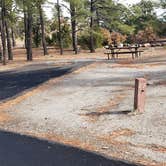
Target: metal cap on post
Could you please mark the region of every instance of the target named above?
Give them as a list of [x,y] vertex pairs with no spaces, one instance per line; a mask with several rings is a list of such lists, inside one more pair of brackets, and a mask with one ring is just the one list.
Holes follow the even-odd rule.
[[136,78],[135,81],[135,88],[134,103],[134,111],[137,111],[141,113],[145,111],[145,102],[146,92],[147,80],[143,78]]

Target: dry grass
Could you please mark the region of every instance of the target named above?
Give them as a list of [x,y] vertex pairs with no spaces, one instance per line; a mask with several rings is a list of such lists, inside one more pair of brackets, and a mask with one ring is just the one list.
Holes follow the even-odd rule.
[[63,144],[65,145],[74,147],[84,149],[84,150],[95,151],[96,147],[87,142],[83,142],[77,139],[66,138],[65,136],[53,134],[54,133],[38,133],[26,132],[28,133],[24,133],[27,135],[39,138],[46,140],[47,140],[58,143]]
[[[117,140],[118,138],[123,136],[124,137],[129,137],[135,134],[135,131],[133,131],[129,129],[119,129],[114,131],[110,134],[101,136],[98,137],[99,140],[106,142],[106,144],[110,145],[118,151],[114,153],[113,156],[116,157],[123,159],[125,155],[126,152],[130,152],[130,147],[142,148],[146,148],[157,152],[164,153],[166,152],[166,148],[165,147],[153,144],[145,145],[142,144],[136,145],[129,142],[126,142]],[[165,166],[166,163],[161,163],[152,161],[149,159],[148,159],[141,157],[138,156],[134,159],[137,159],[133,162],[141,164],[148,166]],[[119,155],[119,148],[121,153]],[[112,155],[111,153],[110,155]]]
[[133,147],[143,148],[147,148],[153,151],[156,151],[162,153],[166,153],[166,147],[154,144],[150,144],[146,145],[142,144],[138,144],[138,145],[130,143],[130,142],[117,141],[118,137],[124,136],[127,137],[131,136],[135,134],[135,132],[129,129],[121,129],[113,131],[110,135],[106,135],[98,138],[101,139],[107,142],[116,146],[129,145]]
[[[125,136],[127,137],[131,136],[135,134],[135,132],[129,129],[120,129],[113,131],[111,134],[99,136],[98,139],[103,141],[107,143],[117,147],[124,150],[127,150],[128,148],[127,143],[128,145],[128,143],[120,141],[117,141],[117,138],[121,136]],[[125,148],[122,148],[123,147]]]
[[0,115],[0,123],[5,123],[11,120],[12,119],[7,113],[1,112]]

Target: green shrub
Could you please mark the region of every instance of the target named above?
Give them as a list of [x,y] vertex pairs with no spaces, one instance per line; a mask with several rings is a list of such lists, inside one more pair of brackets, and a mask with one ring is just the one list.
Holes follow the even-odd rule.
[[[81,47],[83,49],[90,49],[90,32],[86,31],[82,32],[78,37],[78,43]],[[99,31],[95,31],[93,32],[94,42],[94,47],[96,48],[100,48],[102,46],[103,40],[104,40],[102,35],[101,32],[102,31],[97,30]]]
[[32,42],[33,46],[34,47],[38,48],[41,44],[41,34],[37,33],[35,33],[33,37],[33,44]]
[[52,38],[53,37],[47,36],[46,37],[46,42],[48,46],[53,46],[54,44]]
[[52,38],[51,36],[53,44],[56,45],[57,45],[58,42],[59,44],[58,33],[59,32],[53,32],[52,34]]
[[33,25],[33,35],[32,40],[33,38],[32,42],[33,46],[34,47],[38,48],[41,44],[41,34],[39,28],[39,26],[37,25]]
[[[62,32],[61,34],[63,45],[64,48],[68,48],[70,47],[72,42],[71,41],[70,30],[68,29],[69,27],[64,25],[62,28]],[[52,32],[52,33],[51,35],[46,37],[46,41],[48,45],[54,45],[59,46],[59,32]]]

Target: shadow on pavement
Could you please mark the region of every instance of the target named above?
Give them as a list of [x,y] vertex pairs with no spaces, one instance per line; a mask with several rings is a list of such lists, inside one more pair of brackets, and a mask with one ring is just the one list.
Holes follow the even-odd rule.
[[108,159],[94,153],[84,151],[76,148],[63,145],[56,143],[50,143],[47,141],[41,140],[34,138],[17,134],[8,132],[0,131],[0,165],[3,166],[135,166],[135,164],[131,164],[126,162],[120,161],[113,159]]
[[30,65],[14,71],[4,72],[0,72],[0,102],[6,99],[13,97],[22,92],[26,90],[34,87],[49,80],[49,79],[61,76],[71,72],[76,69],[81,67],[85,65],[87,65],[87,63],[72,63],[74,64],[69,64],[62,67],[55,67],[55,65],[42,64],[34,65]]

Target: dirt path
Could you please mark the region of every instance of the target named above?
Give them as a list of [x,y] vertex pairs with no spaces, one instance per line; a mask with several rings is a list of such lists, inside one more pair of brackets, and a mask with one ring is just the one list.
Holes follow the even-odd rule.
[[[65,77],[58,82],[53,80],[47,84],[47,88],[32,95],[15,105],[2,111],[0,121],[2,129],[9,130],[15,132],[31,135],[50,140],[97,152],[104,155],[146,165],[159,165],[164,166],[166,159],[166,115],[164,111],[166,110],[166,69],[165,65],[166,57],[158,58],[156,63],[155,57],[152,61],[147,60],[134,62],[120,61],[114,64],[107,61],[103,62],[98,62]],[[134,81],[135,77],[144,77],[148,79],[148,83],[146,109],[146,113],[134,115],[130,113],[133,109],[133,103]]]

